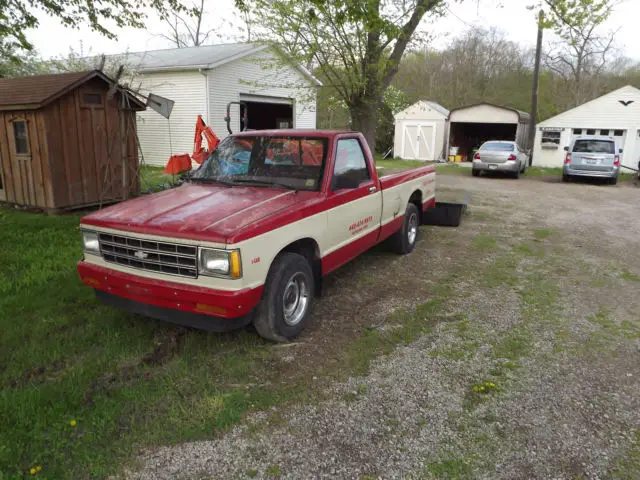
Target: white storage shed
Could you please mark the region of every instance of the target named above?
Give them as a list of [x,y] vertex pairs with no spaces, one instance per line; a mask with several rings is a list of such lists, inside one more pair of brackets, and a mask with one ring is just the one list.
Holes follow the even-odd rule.
[[609,136],[617,140],[623,151],[621,160],[622,164],[637,169],[640,161],[640,89],[628,85],[583,104],[539,123],[536,132],[533,155],[533,165],[543,167],[562,167],[565,157],[564,147],[569,145],[574,136],[589,135]]
[[395,115],[394,157],[405,159],[431,161],[442,159],[446,157],[445,149],[447,133],[447,122],[449,115],[449,111],[435,102],[429,101],[419,101]]
[[322,84],[303,67],[289,62],[278,52],[266,45],[247,43],[236,43],[152,51],[128,54],[122,59],[137,72],[133,87],[140,85],[141,94],[152,92],[175,101],[169,121],[150,108],[138,115],[138,131],[141,152],[147,165],[165,166],[171,154],[192,153],[197,115],[201,115],[205,121],[221,139],[228,135],[225,119],[227,103],[243,101],[243,106],[236,104],[231,106],[231,127],[233,132],[240,131],[240,119],[247,109],[248,129],[301,128],[316,128],[316,90]]

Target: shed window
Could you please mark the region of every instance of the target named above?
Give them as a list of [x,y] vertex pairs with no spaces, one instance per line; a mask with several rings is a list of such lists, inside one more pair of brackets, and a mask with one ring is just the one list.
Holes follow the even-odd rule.
[[14,121],[13,124],[14,135],[15,151],[16,154],[29,154],[29,147],[28,140],[27,125],[26,121],[22,120],[20,121]]
[[577,129],[573,129],[573,134],[576,135],[582,135],[582,129],[580,128],[575,128]]
[[624,132],[623,130],[614,130],[614,136],[623,136]]
[[595,135],[596,130],[594,129],[587,129],[586,134],[589,135]]
[[98,93],[85,93],[83,96],[83,100],[84,104],[91,105],[102,105],[102,95]]
[[541,143],[547,148],[556,148],[560,145],[561,131],[542,131],[542,138]]

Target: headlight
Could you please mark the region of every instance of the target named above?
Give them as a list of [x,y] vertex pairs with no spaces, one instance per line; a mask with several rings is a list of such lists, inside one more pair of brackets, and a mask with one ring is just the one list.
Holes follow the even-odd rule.
[[100,255],[100,250],[98,236],[97,232],[86,230],[82,230],[84,251],[88,253]]
[[240,250],[221,250],[215,249],[199,248],[199,273],[204,275],[217,276],[224,276],[234,278],[240,278],[242,273],[241,266]]

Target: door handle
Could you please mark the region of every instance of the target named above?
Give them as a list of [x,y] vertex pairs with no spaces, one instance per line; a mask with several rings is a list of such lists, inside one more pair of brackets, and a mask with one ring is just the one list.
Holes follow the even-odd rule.
[[373,186],[369,187],[369,193],[375,193],[377,190],[376,186]]

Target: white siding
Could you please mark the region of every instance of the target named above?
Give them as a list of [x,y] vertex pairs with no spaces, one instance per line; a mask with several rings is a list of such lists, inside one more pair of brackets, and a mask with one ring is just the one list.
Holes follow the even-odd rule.
[[457,109],[451,112],[450,117],[450,122],[485,123],[519,123],[519,115],[515,112],[511,110],[490,105],[482,104],[465,108]]
[[[294,128],[316,128],[316,85],[293,66],[285,63],[276,55],[268,51],[264,51],[251,56],[235,61],[210,70],[208,75],[210,108],[208,123],[220,138],[224,138],[228,133],[224,120],[227,104],[232,101],[239,101],[241,94],[258,95],[264,97],[288,98],[293,100],[294,108]],[[240,130],[239,116],[239,108],[236,104],[231,107],[231,127],[234,133]]]
[[[573,129],[582,128],[585,135],[587,129],[604,129],[625,131],[625,138],[616,137],[624,151],[622,155],[622,164],[630,167],[637,168],[640,157],[637,140],[640,123],[640,90],[630,85],[622,88],[555,116],[538,124],[534,146],[533,165],[544,167],[561,167],[564,161],[565,153],[563,149],[571,141]],[[541,129],[546,127],[562,129],[559,149],[541,148]],[[625,106],[619,101],[632,102]]]
[[182,71],[178,72],[147,73],[141,78],[142,84],[142,93],[152,92],[175,101],[169,121],[151,109],[141,112],[138,117],[138,132],[141,149],[146,164],[150,165],[165,166],[171,154],[192,153],[196,119],[199,114],[206,116],[206,100],[205,77],[197,71]]
[[419,101],[395,115],[394,150],[394,157],[399,158],[404,158],[403,149],[402,150],[404,132],[408,124],[435,124],[435,132],[434,157],[427,160],[436,160],[441,158],[445,158],[444,150],[446,123],[446,117],[440,112],[424,101]]

